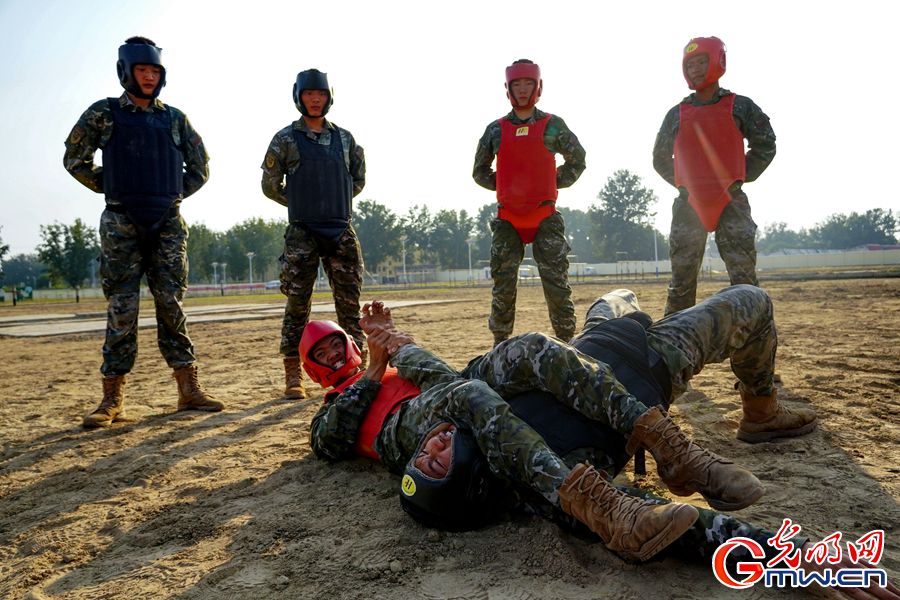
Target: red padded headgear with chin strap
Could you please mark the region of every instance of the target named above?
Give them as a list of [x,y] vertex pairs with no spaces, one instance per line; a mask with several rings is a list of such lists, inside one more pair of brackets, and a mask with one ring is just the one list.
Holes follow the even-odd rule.
[[[506,68],[506,80],[505,87],[507,90],[507,98],[511,101],[512,107],[520,109],[527,109],[532,107],[539,101],[542,91],[542,82],[539,65],[531,63],[516,63]],[[510,87],[513,81],[522,78],[534,79],[536,85],[533,93],[526,106],[519,106],[513,96],[512,98]]]
[[[336,385],[339,380],[362,364],[362,359],[360,351],[354,340],[338,325],[331,321],[309,321],[305,327],[299,346],[300,356],[304,369],[313,381],[326,388]],[[326,337],[337,333],[343,338],[346,350],[345,365],[336,370],[316,362],[310,354],[317,343]]]
[[[716,81],[724,75],[726,70],[726,47],[723,41],[716,37],[692,38],[684,49],[682,62],[683,74],[691,90],[703,89]],[[690,58],[706,53],[709,58],[709,64],[705,80],[698,87],[693,84],[687,74],[686,63]]]

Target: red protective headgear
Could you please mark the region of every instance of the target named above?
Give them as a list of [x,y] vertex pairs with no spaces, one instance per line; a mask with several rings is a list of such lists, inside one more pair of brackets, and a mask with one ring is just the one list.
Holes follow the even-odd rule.
[[[726,70],[726,48],[724,42],[716,37],[704,37],[702,38],[693,38],[684,49],[682,65],[684,76],[691,90],[703,89],[716,81],[724,75]],[[698,86],[694,86],[687,74],[686,63],[689,58],[706,53],[709,58],[709,65],[704,82]]]
[[[542,92],[542,82],[539,65],[531,63],[516,63],[506,68],[506,80],[505,87],[507,91],[507,98],[511,101],[512,107],[520,109],[527,109],[533,107],[538,101]],[[534,91],[526,106],[518,106],[515,99],[510,94],[510,86],[513,81],[522,78],[528,78],[534,80],[536,84]]]
[[[362,359],[360,351],[354,340],[338,325],[331,321],[309,321],[304,329],[299,346],[300,356],[304,369],[313,381],[325,388],[332,387],[343,377],[362,364]],[[336,370],[315,361],[310,354],[316,344],[324,338],[337,333],[342,336],[345,343],[346,351],[345,365]]]

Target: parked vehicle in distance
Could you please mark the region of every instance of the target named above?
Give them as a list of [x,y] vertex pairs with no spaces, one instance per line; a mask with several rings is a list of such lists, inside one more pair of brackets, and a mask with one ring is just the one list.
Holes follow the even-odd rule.
[[280,280],[273,280],[266,283],[265,288],[267,290],[275,289],[279,289],[281,284]]

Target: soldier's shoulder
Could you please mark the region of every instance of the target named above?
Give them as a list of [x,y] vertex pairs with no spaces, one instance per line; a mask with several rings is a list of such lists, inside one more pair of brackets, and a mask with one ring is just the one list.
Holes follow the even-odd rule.
[[187,115],[181,110],[171,105],[163,103],[163,105],[170,114],[173,119],[187,120]]
[[736,94],[732,94],[735,96],[734,103],[735,108],[739,107],[743,108],[759,110],[759,108],[753,100],[746,96]]
[[279,130],[273,137],[273,143],[277,141],[282,142],[289,141],[293,141],[293,131],[295,128],[296,122],[292,122],[292,123]]
[[353,135],[348,129],[341,127],[334,123],[330,123],[338,132],[342,137],[344,139],[348,139],[356,141]]
[[84,112],[84,116],[93,115],[107,115],[111,114],[110,105],[110,101],[116,99],[105,98],[95,102]]

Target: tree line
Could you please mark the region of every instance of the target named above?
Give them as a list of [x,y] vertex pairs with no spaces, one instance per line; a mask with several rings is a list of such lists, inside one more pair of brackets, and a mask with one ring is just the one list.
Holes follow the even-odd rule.
[[[442,269],[468,269],[470,250],[473,269],[489,264],[491,237],[490,222],[496,215],[496,203],[485,204],[477,213],[443,209],[433,212],[427,205],[413,206],[403,215],[374,200],[363,200],[355,204],[353,222],[370,276],[387,259],[400,261],[405,241],[407,264]],[[597,195],[597,202],[586,211],[557,206],[565,218],[572,262],[592,263],[654,259],[654,237],[660,261],[668,258],[667,237],[653,227],[651,208],[659,199],[644,185],[641,178],[625,169],[614,172]],[[253,280],[258,282],[277,279],[280,270],[279,261],[287,219],[264,219],[256,217],[244,221],[223,232],[212,230],[202,222],[189,225],[188,254],[190,284],[230,281],[249,281],[252,255]],[[41,242],[33,253],[6,257],[8,250],[0,237],[0,282],[4,285],[31,285],[35,287],[81,287],[97,278],[99,245],[96,231],[77,218],[73,225],[57,223],[40,226]],[[757,249],[760,254],[786,248],[845,249],[865,244],[897,244],[898,221],[892,211],[878,208],[861,213],[834,214],[809,229],[791,230],[782,222],[768,224],[757,232]]]

